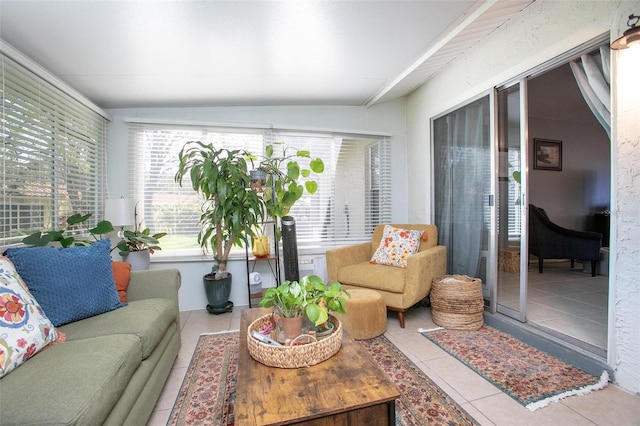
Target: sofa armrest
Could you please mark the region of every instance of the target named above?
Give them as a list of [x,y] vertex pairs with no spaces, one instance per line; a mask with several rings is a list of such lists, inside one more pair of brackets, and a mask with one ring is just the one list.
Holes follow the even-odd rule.
[[338,273],[339,269],[346,266],[367,261],[370,260],[371,254],[371,243],[370,242],[352,245],[326,250],[326,260],[329,282],[337,281]]
[[178,269],[161,269],[157,270],[132,271],[127,292],[127,300],[131,301],[155,298],[163,298],[172,300],[175,304],[176,314],[179,315],[179,309],[178,290],[181,285],[181,276]]
[[446,273],[446,247],[439,245],[417,253],[407,258],[407,270],[405,290],[404,293],[406,304],[411,305],[426,297],[430,291],[433,278]]

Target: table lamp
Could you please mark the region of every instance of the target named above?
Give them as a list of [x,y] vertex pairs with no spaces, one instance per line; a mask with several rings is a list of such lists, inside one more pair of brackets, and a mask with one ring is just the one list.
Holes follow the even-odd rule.
[[136,201],[122,197],[120,198],[109,198],[105,200],[104,213],[104,220],[108,220],[116,228],[121,228],[118,232],[118,237],[122,238],[124,233],[124,228],[128,226],[133,226],[135,223],[135,202]]

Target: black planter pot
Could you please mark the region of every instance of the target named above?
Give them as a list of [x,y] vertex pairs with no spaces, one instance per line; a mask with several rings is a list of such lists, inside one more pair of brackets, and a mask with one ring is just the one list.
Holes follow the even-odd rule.
[[206,294],[209,303],[207,306],[207,311],[212,314],[220,314],[233,311],[233,302],[229,301],[230,291],[231,293],[232,274],[228,273],[226,277],[221,279],[215,279],[215,274],[208,274],[203,277],[203,281]]

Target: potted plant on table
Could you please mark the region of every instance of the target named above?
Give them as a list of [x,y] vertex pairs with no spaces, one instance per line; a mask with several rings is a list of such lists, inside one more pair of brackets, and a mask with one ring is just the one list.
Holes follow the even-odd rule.
[[140,231],[137,226],[134,231],[125,230],[123,233],[123,238],[116,246],[124,260],[132,265],[131,270],[141,270],[148,269],[150,261],[150,255],[157,250],[161,250],[158,240],[168,234],[164,233],[156,233],[152,235],[149,228]]
[[293,339],[302,333],[303,321],[305,317],[316,327],[318,331],[322,331],[329,318],[329,311],[345,314],[344,306],[345,302],[344,296],[350,297],[349,293],[341,287],[337,281],[328,286],[319,276],[313,275],[303,277],[298,281],[286,281],[278,287],[273,287],[266,290],[265,294],[259,303],[260,307],[273,307],[275,313],[279,318],[285,339]]
[[255,235],[255,229],[262,223],[264,215],[264,202],[258,193],[249,189],[251,181],[247,164],[251,154],[245,150],[217,148],[199,141],[191,141],[186,143],[179,154],[179,164],[175,179],[181,186],[186,175],[189,177],[193,188],[203,199],[200,221],[202,228],[198,235],[198,242],[204,251],[211,249],[214,254],[214,265],[211,273],[204,276],[205,289],[209,303],[207,307],[210,313],[221,313],[230,311],[234,305],[228,300],[231,289],[231,275],[226,269],[231,250],[234,245],[240,246]]

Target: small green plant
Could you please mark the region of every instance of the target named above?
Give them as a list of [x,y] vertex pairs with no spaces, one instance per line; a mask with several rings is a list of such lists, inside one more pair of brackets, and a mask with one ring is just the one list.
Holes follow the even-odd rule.
[[124,256],[130,252],[148,250],[151,255],[157,250],[161,250],[158,240],[168,234],[166,233],[158,233],[151,235],[149,227],[141,231],[137,229],[134,231],[124,231],[123,238],[115,247],[118,248],[120,256]]
[[341,287],[341,284],[337,281],[328,286],[324,282],[318,275],[303,276],[300,281],[286,281],[277,287],[269,288],[259,303],[260,307],[274,307],[280,315],[286,318],[291,318],[305,314],[309,320],[317,326],[325,323],[328,319],[328,313],[332,311],[345,314],[344,306],[345,302],[344,295],[350,297],[349,293]]
[[[59,230],[45,231],[38,231],[22,239],[22,243],[33,246],[45,246],[52,242],[58,242],[63,248],[74,246],[87,246],[100,239],[99,236],[115,231],[112,225],[109,221],[104,220],[98,223],[95,227],[88,230],[89,234],[93,237],[93,240],[76,240],[77,235],[84,235],[79,231],[87,227],[82,225],[93,215],[91,213],[83,215],[78,213],[68,217],[65,222],[67,226]],[[79,232],[73,233],[74,230]]]

